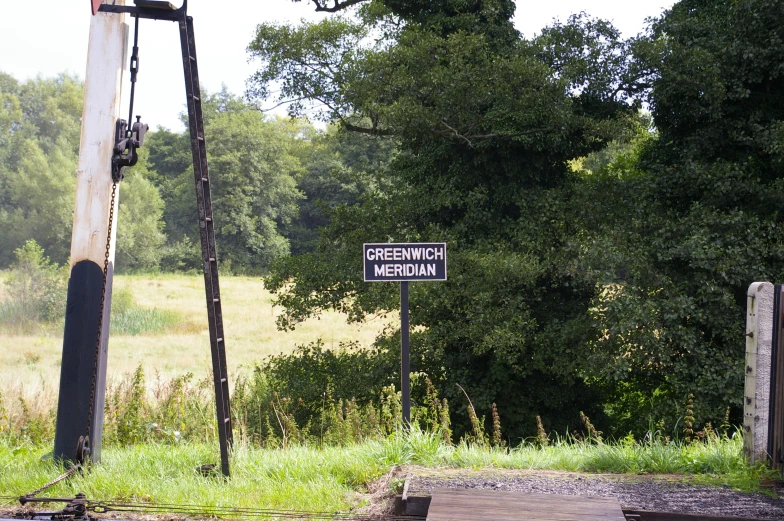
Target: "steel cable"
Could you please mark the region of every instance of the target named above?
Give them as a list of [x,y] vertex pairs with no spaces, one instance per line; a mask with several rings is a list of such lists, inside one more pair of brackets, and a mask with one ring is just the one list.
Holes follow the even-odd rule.
[[[278,509],[258,509],[239,507],[226,507],[190,504],[154,504],[129,502],[97,501],[89,500],[87,504],[87,510],[95,513],[116,512],[158,513],[182,514],[193,516],[205,516],[229,519],[259,518],[306,519],[325,519],[347,521],[415,521],[424,520],[423,517],[382,514],[373,515],[348,512],[332,512]],[[0,496],[0,500],[18,500],[19,496]],[[62,498],[50,498],[62,502]],[[49,498],[39,498],[44,500]]]

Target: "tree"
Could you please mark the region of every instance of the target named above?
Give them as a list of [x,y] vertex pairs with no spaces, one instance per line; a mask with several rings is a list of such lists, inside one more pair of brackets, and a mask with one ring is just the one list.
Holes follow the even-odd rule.
[[56,262],[64,262],[68,256],[72,216],[81,111],[82,84],[72,77],[62,75],[52,79],[34,79],[21,84],[7,74],[0,73],[0,220],[5,224],[0,231],[0,266],[8,266],[13,259],[12,252],[32,238],[48,252]]
[[303,171],[296,177],[297,187],[304,196],[300,202],[298,215],[282,231],[290,241],[292,256],[313,251],[318,245],[319,229],[329,225],[330,212],[340,205],[356,205],[363,196],[370,192],[379,190],[383,180],[383,175],[395,153],[396,145],[394,140],[341,131],[335,126],[329,127],[325,133],[317,132],[312,126],[299,123],[297,127],[299,136],[292,136],[296,146],[293,152],[303,166]]
[[[82,106],[83,86],[77,79],[64,75],[51,79],[38,78],[21,84],[10,76],[0,73],[0,213],[4,225],[0,233],[0,243],[5,246],[0,252],[0,267],[12,261],[11,251],[33,240],[49,253],[56,262],[65,262],[69,256],[74,204]],[[117,266],[119,270],[134,269],[157,269],[160,249],[165,240],[161,232],[161,215],[162,203],[156,189],[143,177],[148,174],[141,166],[131,170],[121,190],[121,215],[118,219],[118,237]]]
[[[295,185],[295,176],[301,167],[290,150],[293,145],[283,122],[268,119],[249,105],[224,90],[215,94],[203,93],[205,126],[218,251],[224,265],[238,271],[264,269],[273,258],[289,254],[289,245],[281,230],[296,215],[298,199],[302,198]],[[161,191],[164,202],[165,231],[172,242],[184,241],[189,244],[199,236],[197,213],[193,193],[193,174],[187,135],[160,129],[149,140],[149,162],[150,178]]]
[[[523,40],[512,27],[513,2],[490,0],[470,3],[447,0],[436,2],[372,1],[361,7],[358,20],[339,17],[297,27],[262,25],[248,50],[263,62],[249,89],[260,97],[270,97],[269,82],[277,79],[282,87],[278,102],[292,99],[291,114],[311,113],[340,124],[347,131],[378,136],[392,136],[401,144],[380,191],[364,195],[361,204],[336,206],[315,253],[278,261],[266,281],[286,310],[280,325],[289,327],[329,306],[348,312],[354,320],[397,308],[396,286],[361,282],[361,243],[380,241],[447,241],[449,250],[449,282],[412,285],[411,302],[413,369],[427,371],[454,405],[465,402],[455,383],[464,385],[478,409],[488,414],[495,401],[513,439],[534,432],[537,413],[559,430],[576,425],[579,408],[599,415],[602,399],[581,379],[577,347],[590,326],[586,312],[596,287],[574,277],[565,246],[571,231],[569,199],[574,179],[567,162],[604,147],[634,120],[635,109],[627,103],[622,79],[627,70],[627,49],[611,25],[581,16],[552,28],[536,40]],[[394,350],[395,334],[390,333],[379,342]]]
[[694,393],[697,423],[720,420],[729,406],[734,423],[741,423],[744,350],[746,288],[755,280],[781,280],[784,257],[780,207],[784,206],[781,129],[784,118],[784,24],[781,1],[755,0],[732,2],[717,0],[683,0],[653,23],[650,33],[635,44],[636,66],[646,73],[640,79],[650,87],[648,98],[658,135],[642,139],[631,153],[623,155],[586,184],[581,249],[582,271],[602,288],[591,307],[596,330],[586,348],[592,362],[592,375],[605,382],[616,402],[613,413],[621,426],[638,429],[650,416],[676,422],[679,408]]

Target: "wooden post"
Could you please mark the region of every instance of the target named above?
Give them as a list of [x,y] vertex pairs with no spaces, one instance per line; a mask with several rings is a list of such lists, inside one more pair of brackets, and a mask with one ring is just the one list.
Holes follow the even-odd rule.
[[[54,455],[56,459],[74,461],[79,437],[89,434],[92,461],[100,461],[104,406],[107,351],[115,243],[118,220],[116,211],[119,194],[119,186],[113,203],[114,217],[110,238],[108,229],[112,197],[111,161],[115,139],[115,125],[120,113],[121,90],[128,37],[127,14],[97,13],[91,20],[85,83],[85,96],[82,121],[71,251],[71,269],[68,289]],[[103,275],[108,243],[108,263],[103,314],[101,319],[101,302],[104,295]],[[116,5],[124,5],[126,0],[117,0]]]
[[746,343],[744,406],[744,450],[747,460],[752,464],[768,461],[768,436],[770,416],[771,361],[773,322],[774,286],[767,282],[755,282],[750,285],[747,292]]

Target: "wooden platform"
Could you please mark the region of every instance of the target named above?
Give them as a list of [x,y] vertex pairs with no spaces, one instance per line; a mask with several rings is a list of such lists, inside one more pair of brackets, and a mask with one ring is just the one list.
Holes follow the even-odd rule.
[[441,488],[434,490],[427,516],[427,521],[627,521],[617,500],[605,498],[484,490],[471,489],[463,490]]

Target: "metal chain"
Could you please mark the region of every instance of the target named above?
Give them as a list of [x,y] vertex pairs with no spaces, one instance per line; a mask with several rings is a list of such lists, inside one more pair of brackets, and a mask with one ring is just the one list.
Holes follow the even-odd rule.
[[43,486],[30,493],[20,497],[20,502],[22,505],[26,504],[26,500],[30,499],[44,491],[74,474],[77,470],[81,468],[81,464],[77,463],[72,466],[65,472],[53,480],[49,482]]
[[98,324],[96,338],[96,344],[92,376],[90,397],[86,431],[88,441],[91,433],[92,420],[94,407],[99,355],[100,353],[103,322],[106,294],[106,290],[111,244],[111,240],[116,198],[117,182],[112,182],[112,189],[109,213],[107,238],[104,259],[102,287]]

